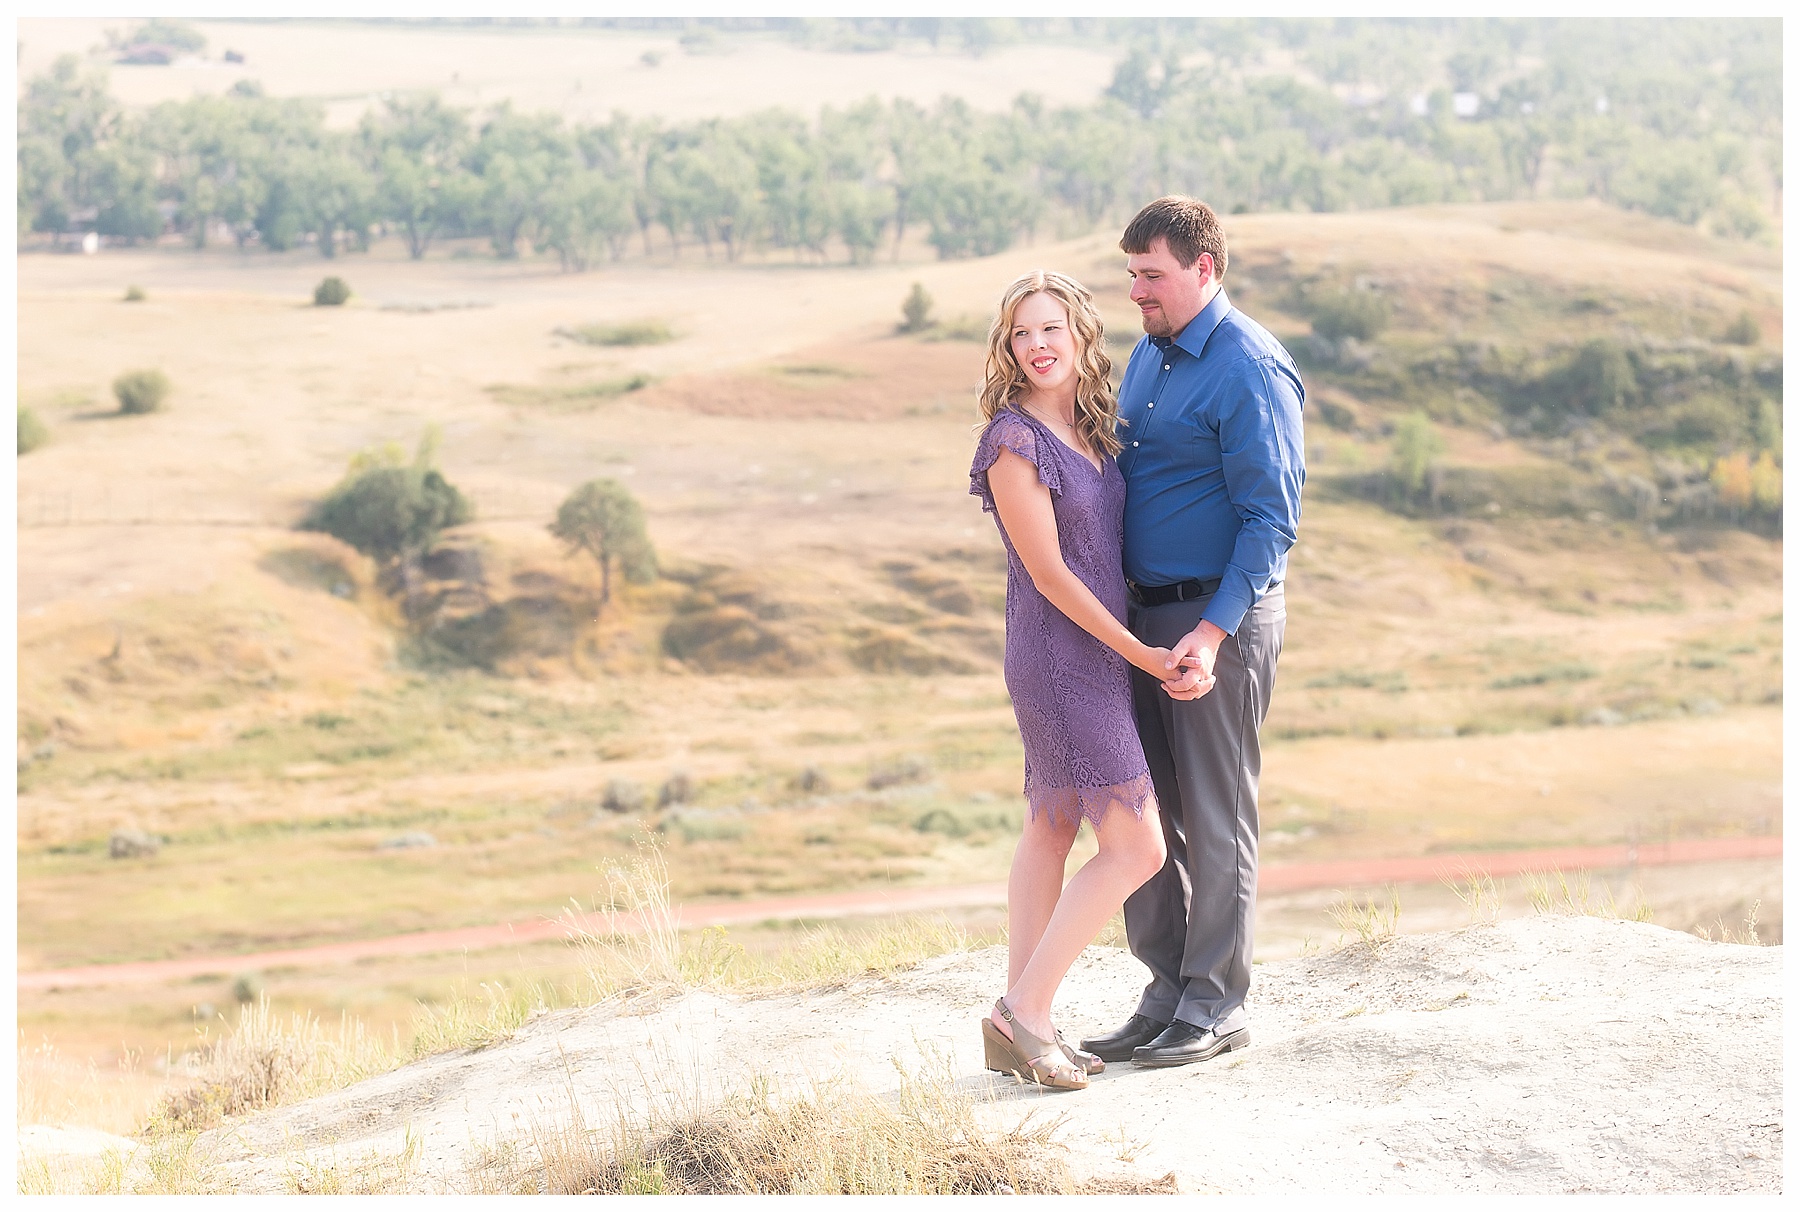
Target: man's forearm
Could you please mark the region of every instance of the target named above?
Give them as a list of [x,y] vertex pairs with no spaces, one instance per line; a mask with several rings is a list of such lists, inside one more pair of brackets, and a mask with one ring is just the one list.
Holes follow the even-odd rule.
[[1220,586],[1202,614],[1202,618],[1227,634],[1235,634],[1244,616],[1266,591],[1294,542],[1291,531],[1265,521],[1246,524],[1239,534],[1231,559],[1222,577]]

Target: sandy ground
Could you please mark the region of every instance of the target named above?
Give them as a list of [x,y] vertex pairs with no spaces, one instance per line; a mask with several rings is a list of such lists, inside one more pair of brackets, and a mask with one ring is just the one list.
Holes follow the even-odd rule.
[[[976,1021],[1003,976],[1004,954],[998,947],[933,961],[897,978],[832,991],[738,999],[696,991],[637,1015],[610,1006],[546,1015],[488,1051],[440,1056],[330,1095],[241,1121],[201,1139],[240,1190],[281,1191],[296,1168],[396,1156],[411,1132],[424,1141],[413,1180],[420,1191],[459,1190],[479,1149],[569,1118],[572,1098],[589,1125],[610,1123],[617,1109],[712,1099],[762,1078],[783,1092],[846,1073],[877,1094],[896,1088],[899,1069],[946,1064],[959,1085],[993,1093],[982,1114],[1004,1126],[1031,1112],[1066,1116],[1059,1134],[1077,1173],[1173,1174],[1182,1191],[1543,1194],[1569,1192],[1778,1192],[1781,1170],[1781,949],[1713,943],[1650,925],[1585,917],[1536,917],[1392,941],[1378,954],[1360,946],[1258,966],[1253,1002],[1255,1047],[1209,1065],[1151,1072],[1115,1064],[1085,1092],[1059,1095],[989,1079],[982,1070]],[[1058,1010],[1071,1035],[1107,1028],[1131,1008],[1143,971],[1124,951],[1093,947],[1076,963]],[[27,1147],[45,1151],[57,1138],[41,1132]]]

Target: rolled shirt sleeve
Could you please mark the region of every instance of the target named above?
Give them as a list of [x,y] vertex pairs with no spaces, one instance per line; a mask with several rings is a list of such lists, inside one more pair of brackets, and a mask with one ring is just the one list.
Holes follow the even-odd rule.
[[1244,616],[1284,568],[1286,554],[1296,542],[1305,472],[1301,419],[1301,394],[1298,382],[1273,358],[1246,359],[1215,402],[1220,456],[1228,498],[1242,522],[1219,588],[1201,616],[1228,633],[1235,633]]

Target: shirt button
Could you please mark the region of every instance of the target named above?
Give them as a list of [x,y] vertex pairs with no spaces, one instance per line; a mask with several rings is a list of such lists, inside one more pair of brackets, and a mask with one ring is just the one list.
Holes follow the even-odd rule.
[[1133,441],[1131,445],[1135,448],[1139,446],[1139,441]]
[[1171,369],[1170,364],[1164,363],[1162,370],[1167,371]]
[[1151,402],[1146,406],[1149,408],[1154,408],[1156,403]]

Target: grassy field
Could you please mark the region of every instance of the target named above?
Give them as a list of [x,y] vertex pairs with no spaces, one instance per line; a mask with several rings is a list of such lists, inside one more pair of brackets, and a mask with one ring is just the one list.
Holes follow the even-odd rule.
[[[678,900],[1002,878],[1020,813],[1018,740],[999,672],[1004,571],[998,536],[965,490],[979,343],[894,332],[907,286],[923,281],[944,317],[980,316],[1013,273],[1043,263],[1094,283],[1121,351],[1135,331],[1111,237],[1095,236],[976,261],[831,268],[638,261],[582,277],[449,253],[415,264],[390,245],[336,266],[358,293],[342,310],[308,307],[314,258],[155,251],[20,262],[20,394],[51,426],[50,444],[20,460],[19,950],[24,969],[249,950],[545,916],[596,894],[601,864],[660,839]],[[1290,580],[1288,641],[1267,733],[1263,853],[1269,862],[1780,831],[1781,541],[1720,526],[1651,533],[1626,517],[1507,508],[1454,515],[1396,512],[1335,487],[1387,460],[1382,423],[1408,405],[1321,381],[1321,392],[1362,418],[1344,429],[1308,421],[1310,495]],[[1480,299],[1502,275],[1554,300],[1605,284],[1625,311],[1662,309],[1698,330],[1749,307],[1779,332],[1779,255],[1708,243],[1668,226],[1572,203],[1233,219],[1235,297],[1290,341],[1306,336],[1281,282],[1406,254],[1395,341],[1422,339],[1446,282]],[[359,449],[417,440],[439,426],[442,466],[478,509],[453,542],[478,560],[486,597],[543,625],[484,665],[450,665],[418,647],[362,556],[292,526]],[[154,1057],[192,1042],[198,1007],[222,1010],[234,996],[227,977],[191,986],[30,994],[19,1005],[24,1042],[57,1047],[58,1064],[155,1087]],[[257,975],[283,1006],[356,1014],[386,1030],[454,990],[568,973],[567,952],[548,948]],[[596,474],[618,477],[642,499],[668,575],[594,616],[597,575],[543,530],[564,492]],[[1527,471],[1572,483],[1587,473],[1543,443],[1447,419],[1448,466]],[[109,412],[114,374],[159,365],[175,384],[166,412],[131,418]],[[656,322],[674,334],[664,343],[597,347],[557,331]],[[1549,340],[1528,311],[1464,315],[1456,324],[1510,340]],[[1286,935],[1333,934],[1320,905],[1284,909]],[[162,838],[154,856],[109,857],[118,828]],[[1687,925],[1714,911],[1671,890]],[[789,937],[772,928],[739,935],[751,947]],[[965,924],[990,938],[998,921],[976,913]]]
[[[616,111],[683,121],[785,105],[811,112],[822,105],[844,106],[869,96],[906,97],[928,105],[948,94],[983,109],[1004,109],[1022,92],[1036,93],[1054,104],[1087,103],[1109,84],[1116,58],[1110,47],[1035,44],[995,48],[977,60],[946,43],[940,52],[809,49],[777,34],[734,34],[688,49],[675,33],[535,28],[372,28],[366,23],[201,21],[191,23],[209,41],[203,57],[166,66],[115,65],[109,68],[116,96],[134,107],[201,93],[220,94],[240,80],[255,80],[271,95],[303,97],[323,103],[333,124],[351,126],[381,92],[433,90],[455,105],[491,105],[505,98],[521,111],[556,111],[575,121],[605,121]],[[19,78],[36,76],[60,54],[84,55],[104,42],[109,29],[124,33],[139,23],[115,19],[26,18],[19,23]],[[243,54],[242,64],[221,61],[227,48]]]

